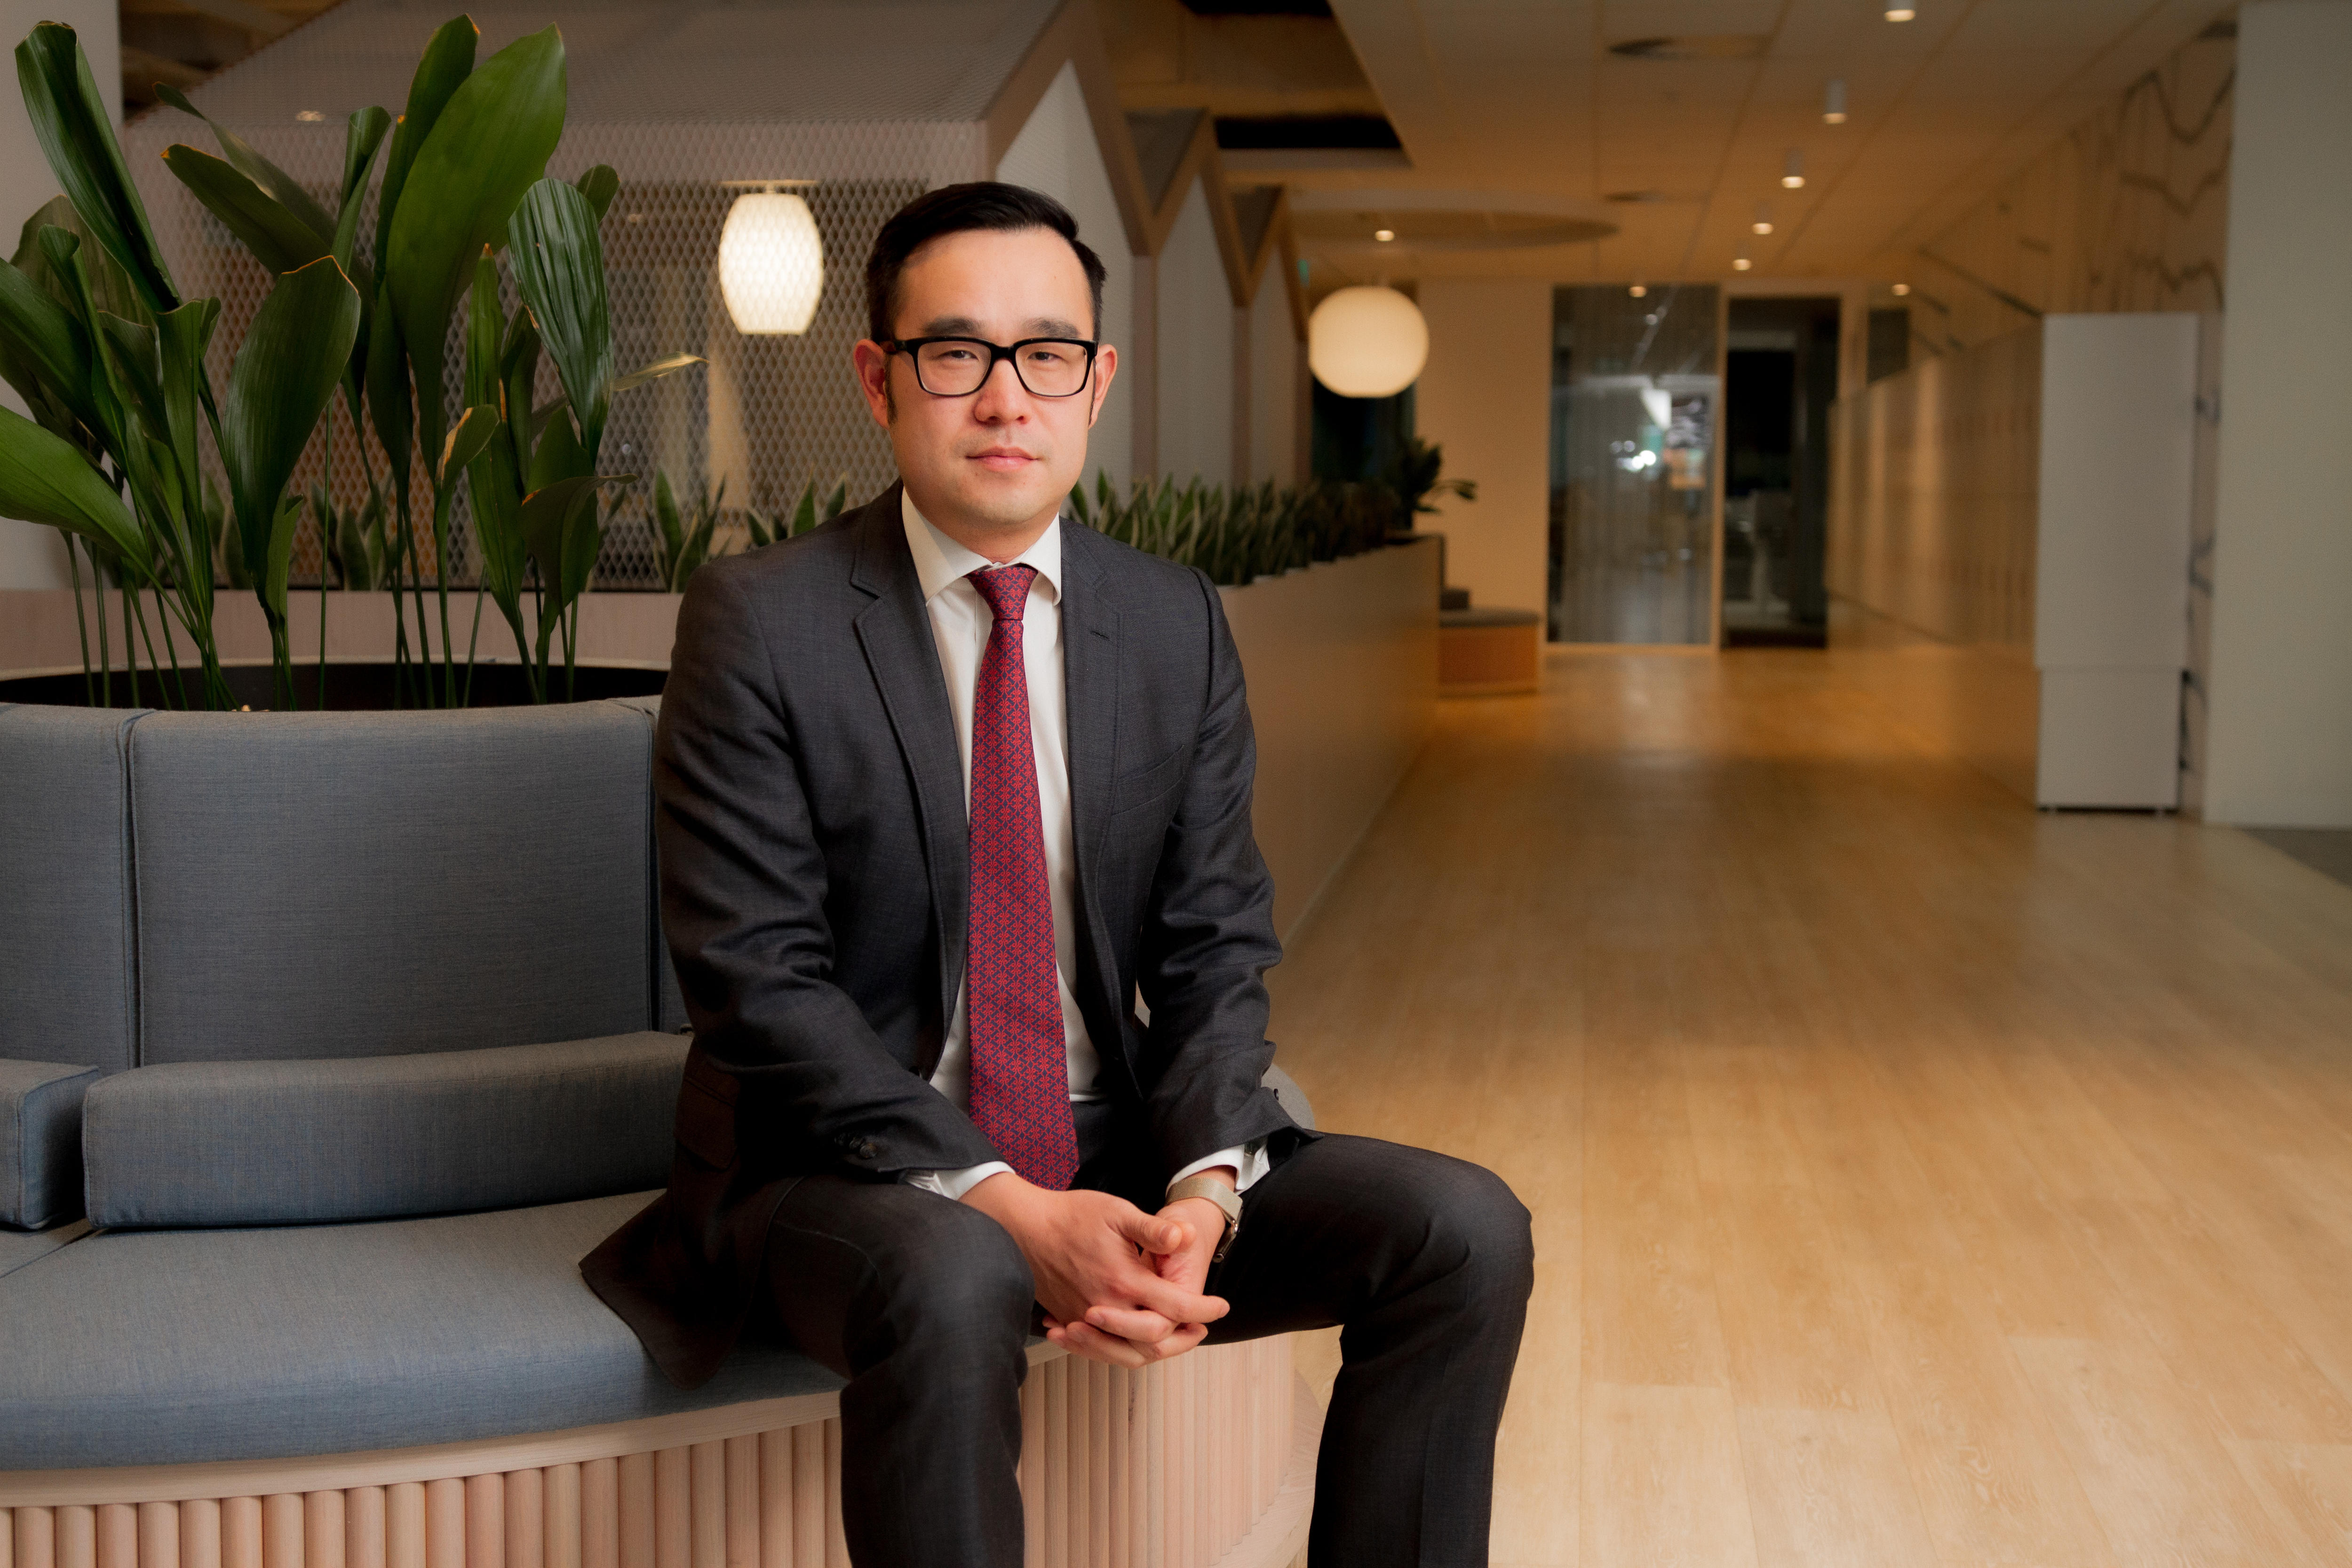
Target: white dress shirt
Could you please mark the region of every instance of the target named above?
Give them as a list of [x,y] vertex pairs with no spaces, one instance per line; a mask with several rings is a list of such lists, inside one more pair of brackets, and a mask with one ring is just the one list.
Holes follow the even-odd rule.
[[[978,673],[993,627],[994,616],[968,576],[990,565],[1025,564],[1036,570],[1024,617],[1024,656],[1071,1100],[1081,1102],[1103,1098],[1097,1082],[1101,1064],[1074,994],[1076,877],[1061,620],[1061,535],[1057,518],[1028,549],[1010,562],[995,563],[965,548],[929,524],[902,490],[903,524],[925,601],[953,714],[969,809],[972,718]],[[970,1066],[965,989],[960,987],[932,1086],[968,1114]],[[1235,1169],[1237,1186],[1244,1190],[1270,1168],[1262,1140],[1212,1154],[1181,1170],[1170,1183],[1223,1164]],[[909,1183],[958,1200],[986,1177],[1012,1168],[1000,1160],[964,1169],[909,1173]]]

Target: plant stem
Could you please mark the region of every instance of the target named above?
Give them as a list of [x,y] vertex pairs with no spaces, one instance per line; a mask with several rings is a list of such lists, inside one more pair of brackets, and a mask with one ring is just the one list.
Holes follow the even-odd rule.
[[162,674],[162,663],[154,652],[152,637],[144,617],[143,607],[139,606],[135,590],[127,590],[125,595],[127,605],[137,609],[138,626],[141,640],[146,647],[149,664],[157,692],[157,701],[167,710],[171,707],[168,689],[164,686]]
[[167,614],[160,585],[150,584],[158,607],[158,622],[162,626],[172,666],[180,708],[185,711],[190,706],[183,670],[177,656],[176,644],[171,630],[172,616]]
[[481,621],[484,598],[488,596],[485,589],[478,583],[476,590],[477,601],[466,666],[466,679],[461,706],[470,707],[479,630]]
[[99,637],[100,678],[100,707],[111,709],[111,671],[110,634],[104,597],[104,572],[95,544],[88,545],[93,564],[93,581],[92,596]]
[[449,569],[448,552],[449,515],[453,493],[446,486],[436,485],[434,523],[436,566],[436,591],[443,639],[444,707],[457,706],[456,673],[448,610]]
[[88,629],[82,603],[79,562],[75,535],[61,530],[68,556],[85,684],[85,706],[98,707],[95,684],[90,662]]
[[132,637],[132,611],[134,593],[125,574],[118,573],[117,584],[122,610],[122,623],[130,690],[129,707],[140,707],[140,700],[137,658],[137,646]]

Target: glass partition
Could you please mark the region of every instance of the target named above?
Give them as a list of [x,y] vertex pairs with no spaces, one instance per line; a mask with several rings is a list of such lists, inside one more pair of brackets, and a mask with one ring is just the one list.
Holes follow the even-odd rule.
[[1716,449],[1720,405],[1717,290],[1712,286],[1656,286],[1639,298],[1622,286],[1561,287],[1555,290],[1551,436],[1549,637],[1559,642],[1711,645],[1716,517]]

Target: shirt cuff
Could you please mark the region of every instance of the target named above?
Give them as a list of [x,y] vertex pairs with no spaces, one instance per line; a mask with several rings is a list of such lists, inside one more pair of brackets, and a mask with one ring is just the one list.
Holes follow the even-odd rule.
[[1258,1138],[1244,1145],[1220,1151],[1183,1167],[1170,1180],[1169,1186],[1202,1172],[1220,1166],[1229,1166],[1236,1171],[1236,1192],[1244,1192],[1270,1171],[1270,1161],[1266,1152],[1266,1140]]
[[961,1201],[974,1186],[993,1174],[1010,1172],[1013,1168],[1003,1161],[994,1161],[962,1169],[908,1172],[905,1178],[908,1184],[939,1194],[954,1201]]

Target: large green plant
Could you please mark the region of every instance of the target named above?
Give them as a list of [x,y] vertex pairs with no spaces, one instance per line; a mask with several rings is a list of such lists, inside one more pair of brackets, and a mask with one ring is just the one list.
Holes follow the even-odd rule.
[[[212,633],[216,500],[202,470],[203,438],[209,434],[231,489],[227,516],[272,632],[281,702],[291,702],[284,584],[296,520],[282,500],[287,480],[352,350],[360,318],[359,292],[331,257],[287,268],[259,310],[218,399],[204,363],[220,311],[216,300],[183,300],[168,271],[72,28],[43,23],[15,51],[22,96],[45,156],[66,193],[37,214],[16,257],[0,267],[0,370],[34,413],[30,420],[0,410],[0,511],[50,524],[84,542],[102,582],[110,575],[123,595],[126,642],[142,592],[157,604],[175,679],[164,684],[142,609],[135,616],[161,696],[177,705],[226,707],[230,698]],[[175,619],[195,645],[193,690],[170,628]]]
[[[400,121],[373,107],[351,115],[334,209],[225,127],[212,126],[221,156],[175,144],[165,164],[278,281],[251,323],[218,399],[204,365],[220,304],[178,298],[71,28],[44,23],[16,50],[27,113],[65,194],[27,226],[26,243],[0,275],[0,369],[35,414],[0,417],[0,510],[63,528],[123,594],[126,639],[143,590],[186,629],[198,649],[197,689],[179,691],[188,705],[227,706],[211,623],[215,561],[254,588],[270,625],[280,704],[293,701],[286,585],[302,504],[287,492],[293,470],[340,388],[359,446],[370,502],[341,515],[321,486],[308,508],[346,587],[383,582],[394,591],[397,700],[446,706],[469,699],[472,638],[461,683],[448,610],[452,509],[462,482],[475,505],[484,584],[535,659],[533,691],[546,699],[551,634],[562,628],[570,674],[577,609],[603,538],[601,476],[595,464],[613,395],[698,361],[681,354],[615,377],[597,226],[619,183],[610,168],[594,169],[574,187],[543,177],[565,116],[564,46],[552,26],[476,64],[477,27],[464,16],[441,26],[424,50]],[[464,406],[452,411],[443,395],[451,324],[470,289]],[[507,321],[494,256],[511,242],[524,310]],[[565,391],[554,405],[532,407],[530,391],[542,341]],[[378,154],[383,163],[371,254],[357,244]],[[203,438],[208,433],[229,493],[225,506],[205,479]],[[429,539],[440,646],[436,664],[420,535]],[[430,531],[420,530],[415,481],[422,472]],[[520,608],[528,587],[539,624],[527,631]],[[367,446],[371,433],[387,467],[381,481]],[[163,89],[165,100],[194,115],[186,98]]]

